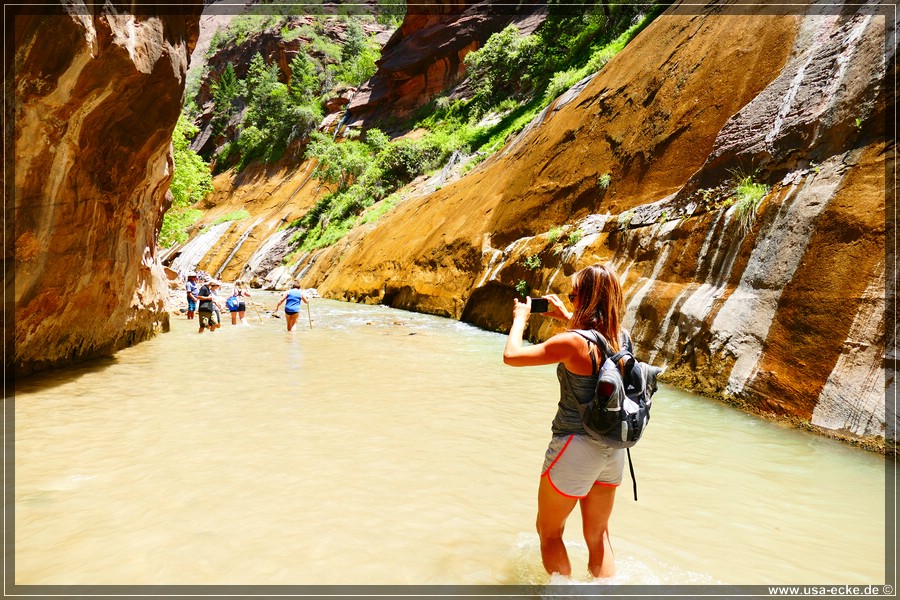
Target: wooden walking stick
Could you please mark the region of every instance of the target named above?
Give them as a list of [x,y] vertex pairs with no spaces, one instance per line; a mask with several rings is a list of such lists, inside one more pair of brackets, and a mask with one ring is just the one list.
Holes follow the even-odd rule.
[[312,329],[311,315],[310,307],[310,303],[308,298],[307,301],[307,307],[309,323],[310,329]]

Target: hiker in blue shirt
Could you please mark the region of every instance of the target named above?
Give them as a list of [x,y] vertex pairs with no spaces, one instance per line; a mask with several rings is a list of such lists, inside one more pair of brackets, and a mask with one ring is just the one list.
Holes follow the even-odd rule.
[[309,303],[308,297],[301,291],[299,282],[294,281],[291,287],[279,301],[274,310],[278,311],[281,304],[285,302],[285,313],[287,330],[291,332],[299,317],[299,313],[301,306],[301,302]]
[[531,309],[531,299],[527,297],[524,303],[514,300],[512,324],[504,352],[504,363],[513,366],[532,366],[558,363],[557,374],[560,385],[560,397],[557,413],[551,427],[552,437],[546,453],[539,485],[537,527],[540,540],[543,565],[549,574],[571,575],[571,566],[562,537],[566,521],[576,504],[580,504],[585,540],[589,551],[588,568],[593,577],[611,577],[616,574],[608,527],[616,489],[622,480],[625,450],[611,447],[589,436],[582,425],[578,404],[588,402],[594,395],[600,373],[596,367],[605,360],[598,348],[572,330],[579,329],[597,330],[608,340],[614,351],[619,352],[623,296],[619,279],[611,266],[597,264],[578,271],[572,278],[572,292],[568,295],[574,309],[570,312],[555,294],[546,295],[550,308],[544,316],[567,322],[568,329],[539,344],[524,346],[522,339]]
[[197,283],[197,274],[192,272],[187,275],[187,281],[185,286],[188,306],[187,315],[187,320],[193,320],[195,312],[197,308],[197,296],[199,292],[199,286]]

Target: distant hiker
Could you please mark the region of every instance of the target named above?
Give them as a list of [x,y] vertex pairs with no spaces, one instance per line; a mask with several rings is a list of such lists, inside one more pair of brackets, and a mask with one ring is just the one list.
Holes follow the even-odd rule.
[[249,298],[251,295],[248,290],[244,289],[240,281],[236,280],[234,283],[231,296],[226,301],[226,306],[229,310],[231,314],[231,319],[232,325],[236,325],[239,319],[241,324],[244,324],[244,320],[246,309],[246,305],[245,298]]
[[618,277],[610,266],[597,264],[578,271],[572,276],[571,313],[555,294],[545,295],[551,306],[544,316],[567,322],[569,329],[539,344],[524,346],[522,340],[531,307],[531,298],[522,303],[514,299],[513,320],[504,351],[504,363],[513,366],[532,366],[558,363],[557,376],[561,387],[557,413],[551,427],[552,437],[546,452],[539,485],[537,527],[540,539],[543,564],[548,573],[571,576],[571,566],[562,537],[566,520],[578,502],[581,507],[584,537],[589,551],[588,567],[593,577],[612,577],[615,573],[615,563],[610,541],[608,524],[613,506],[616,488],[622,480],[626,450],[611,447],[589,436],[582,425],[578,405],[593,398],[604,358],[596,347],[572,329],[593,329],[604,335],[615,352],[619,351],[623,297]]
[[215,298],[215,291],[219,286],[219,282],[212,280],[200,286],[197,296],[199,303],[198,309],[199,325],[199,333],[203,333],[207,327],[210,331],[215,331],[220,325],[220,318],[218,310],[218,304]]
[[197,295],[199,292],[199,286],[197,282],[197,274],[192,272],[187,275],[187,281],[185,285],[188,305],[187,314],[187,320],[193,320],[195,312],[197,308]]
[[209,281],[208,285],[213,297],[215,318],[218,326],[215,328],[221,327],[221,306],[217,299],[221,287],[221,283],[214,279]]
[[285,313],[287,330],[291,332],[299,317],[299,313],[301,306],[301,302],[309,303],[308,297],[300,289],[300,284],[295,281],[292,285],[292,289],[288,290],[275,307],[276,312],[282,303],[285,302]]

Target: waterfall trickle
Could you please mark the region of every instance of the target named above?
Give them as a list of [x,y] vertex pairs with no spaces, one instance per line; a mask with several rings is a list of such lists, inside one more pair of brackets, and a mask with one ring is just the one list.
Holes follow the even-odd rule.
[[249,236],[252,231],[263,219],[257,219],[240,237],[237,243],[221,266],[214,275],[214,278],[218,278],[227,266]]
[[171,268],[180,273],[191,271],[195,270],[199,263],[220,240],[231,224],[231,222],[225,222],[212,226],[185,245],[178,256],[172,262]]

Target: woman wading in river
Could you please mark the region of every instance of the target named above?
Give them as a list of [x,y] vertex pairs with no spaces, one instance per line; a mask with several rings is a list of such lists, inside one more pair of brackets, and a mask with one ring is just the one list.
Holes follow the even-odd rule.
[[292,288],[288,290],[275,307],[276,312],[282,303],[285,303],[285,315],[287,330],[292,331],[299,317],[299,313],[302,301],[309,304],[309,300],[306,294],[301,291],[299,282],[292,282]]
[[615,492],[622,479],[625,450],[612,448],[588,436],[583,428],[577,403],[589,401],[594,393],[603,358],[595,345],[590,344],[572,329],[595,329],[606,337],[615,352],[619,350],[623,296],[617,275],[609,265],[593,265],[580,270],[572,277],[573,289],[569,297],[573,304],[573,311],[569,311],[555,294],[545,296],[551,308],[542,315],[567,322],[569,329],[539,344],[524,346],[522,340],[531,307],[531,298],[522,303],[514,299],[513,320],[504,352],[504,363],[513,366],[532,366],[558,363],[557,374],[560,385],[560,397],[557,413],[552,423],[552,437],[546,453],[538,492],[537,530],[540,538],[543,565],[549,574],[571,575],[571,566],[562,537],[566,521],[576,504],[580,504],[584,537],[589,551],[588,568],[593,577],[612,577],[615,573],[614,557],[609,538],[608,524],[614,501]]

